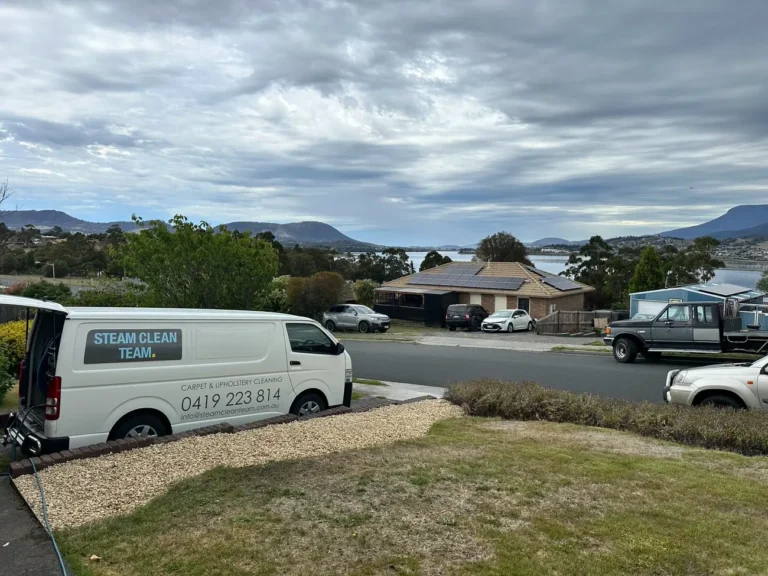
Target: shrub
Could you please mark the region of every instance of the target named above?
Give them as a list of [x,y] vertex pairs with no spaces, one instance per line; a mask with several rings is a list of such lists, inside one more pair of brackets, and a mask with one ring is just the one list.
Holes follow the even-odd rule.
[[20,294],[21,296],[39,299],[45,299],[58,302],[65,301],[71,296],[71,289],[67,285],[60,283],[53,283],[43,280],[28,285]]
[[26,320],[8,322],[0,325],[0,348],[4,354],[8,363],[5,372],[15,377],[18,373],[18,367],[25,354],[26,348]]
[[454,384],[447,392],[446,399],[465,408],[470,415],[522,420],[542,420],[600,427],[632,432],[642,435],[699,447],[732,451],[746,455],[768,455],[768,417],[760,411],[736,411],[719,408],[639,403],[544,388],[539,384],[527,382],[520,384],[490,380]]
[[277,312],[284,313],[289,311],[288,292],[289,276],[280,276],[272,280],[266,292],[261,298],[260,308],[265,311]]
[[18,282],[5,289],[4,293],[7,295],[11,295],[20,296],[25,289],[27,288],[27,284],[23,282]]
[[354,285],[353,289],[355,300],[358,303],[369,307],[373,307],[375,290],[377,286],[372,280],[357,280]]
[[97,289],[91,290],[82,290],[75,296],[68,299],[67,304],[71,306],[126,307],[150,307],[154,304],[152,296],[145,287],[139,285],[115,283],[105,283]]
[[312,318],[319,319],[323,312],[333,305],[338,303],[343,293],[345,285],[344,279],[338,273],[320,272],[308,278],[293,277],[289,279],[287,290],[288,302],[292,313]]
[[2,405],[3,399],[6,394],[15,383],[15,379],[10,374],[12,365],[9,359],[8,351],[5,346],[0,345],[0,405]]

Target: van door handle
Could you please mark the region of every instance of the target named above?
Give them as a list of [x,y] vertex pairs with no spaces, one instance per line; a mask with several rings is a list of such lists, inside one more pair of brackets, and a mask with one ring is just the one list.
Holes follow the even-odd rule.
[[300,366],[302,362],[293,360],[291,362],[290,360],[290,365],[293,366]]

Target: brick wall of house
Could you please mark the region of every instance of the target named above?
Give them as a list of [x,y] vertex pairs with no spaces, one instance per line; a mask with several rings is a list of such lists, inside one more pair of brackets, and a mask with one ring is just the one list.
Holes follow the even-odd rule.
[[515,309],[517,309],[517,297],[515,296],[507,296],[507,304],[506,308],[510,310]]
[[539,319],[549,315],[549,308],[550,304],[555,304],[556,310],[569,311],[580,311],[584,310],[584,294],[574,294],[576,295],[565,296],[558,298],[551,299],[537,298],[531,298],[531,308],[530,313],[533,318]]
[[459,303],[462,304],[470,304],[470,294],[468,293],[460,293],[459,296]]
[[484,309],[490,314],[495,311],[495,298],[493,294],[482,294],[481,304]]

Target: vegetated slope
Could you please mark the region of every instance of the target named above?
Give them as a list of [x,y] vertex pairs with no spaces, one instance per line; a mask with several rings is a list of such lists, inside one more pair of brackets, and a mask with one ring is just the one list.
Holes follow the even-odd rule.
[[768,224],[768,205],[741,205],[730,209],[722,216],[696,226],[682,228],[661,233],[662,236],[671,236],[686,239],[694,239],[701,236],[712,235],[721,239],[753,236],[756,233],[752,230],[760,227],[763,231]]

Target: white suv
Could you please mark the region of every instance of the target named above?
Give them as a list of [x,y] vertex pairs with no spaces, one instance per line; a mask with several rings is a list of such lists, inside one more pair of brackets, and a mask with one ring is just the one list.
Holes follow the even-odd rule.
[[690,405],[708,405],[728,407],[739,409],[747,408],[768,410],[768,356],[754,362],[710,366],[685,370],[674,370],[668,373],[663,395],[666,403]]

